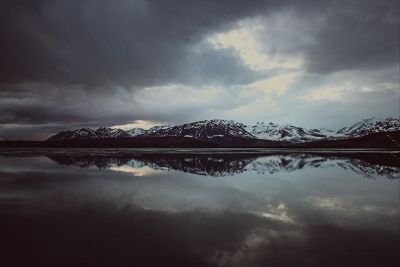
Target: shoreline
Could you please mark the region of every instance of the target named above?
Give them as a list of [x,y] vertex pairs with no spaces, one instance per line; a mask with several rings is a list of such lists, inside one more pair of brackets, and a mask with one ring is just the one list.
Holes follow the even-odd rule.
[[392,154],[400,153],[400,150],[394,150],[375,148],[250,148],[241,148],[243,147],[235,148],[167,148],[148,147],[144,148],[104,148],[100,147],[96,148],[91,147],[89,148],[78,148],[74,147],[70,148],[52,148],[30,147],[20,147],[16,148],[4,147],[0,147],[0,156],[8,156],[14,154],[38,154],[36,155],[45,154],[73,154],[77,153],[81,154],[107,154],[111,155],[116,154],[116,155],[136,153],[142,154],[153,154],[151,153],[161,154],[165,153],[170,154],[206,154],[210,153],[225,154],[238,154],[242,153],[249,154],[291,153],[310,153],[333,154],[371,153]]

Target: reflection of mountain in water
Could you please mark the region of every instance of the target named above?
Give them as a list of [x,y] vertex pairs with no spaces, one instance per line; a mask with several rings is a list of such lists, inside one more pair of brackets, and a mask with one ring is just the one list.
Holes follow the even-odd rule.
[[337,166],[347,170],[351,170],[359,174],[369,178],[375,178],[381,176],[391,179],[400,178],[400,167],[398,162],[396,167],[395,158],[388,157],[388,162],[369,162],[362,159],[347,157],[344,155],[327,155],[297,154],[292,154],[290,155],[280,155],[264,157],[258,159],[252,162],[247,168],[255,171],[259,174],[271,174],[278,173],[283,171],[290,172],[306,168],[323,168]]
[[351,160],[350,162],[346,162],[338,163],[339,166],[345,169],[349,169],[361,175],[363,175],[369,178],[374,178],[378,176],[381,176],[386,177],[390,179],[396,179],[400,178],[400,167],[393,166],[373,165],[367,163],[360,160]]
[[321,154],[308,154],[304,153],[286,154],[253,154],[249,153],[229,154],[223,153],[203,154],[166,153],[154,154],[144,153],[146,154],[112,155],[48,155],[49,158],[63,165],[70,165],[85,168],[95,168],[106,169],[114,167],[128,166],[134,168],[141,168],[146,166],[156,170],[169,170],[171,169],[199,175],[214,176],[230,176],[249,171],[254,171],[261,175],[283,172],[290,172],[307,168],[324,168],[334,166],[353,171],[359,174],[369,178],[385,177],[391,179],[395,179],[400,178],[400,161],[391,154]]
[[155,168],[159,167],[177,170],[194,174],[219,177],[217,176],[231,176],[246,171],[245,167],[256,158],[253,156],[244,156],[232,154],[228,155],[212,155],[203,154],[199,155],[168,155],[168,157],[154,157],[143,159],[137,159],[143,162],[148,166]]
[[115,166],[122,166],[127,164],[131,159],[131,157],[108,156],[86,155],[81,156],[71,155],[48,155],[47,157],[58,163],[62,165],[66,165],[79,167],[84,168],[91,168],[108,169]]
[[98,156],[60,155],[48,155],[49,158],[63,165],[70,165],[85,168],[91,168],[96,167],[100,169],[104,169],[126,165],[135,168],[140,168],[146,166],[158,170],[162,169],[167,170],[171,169],[199,175],[214,176],[231,176],[246,171],[245,166],[256,159],[257,157],[253,155],[233,154],[223,154],[219,155],[205,154],[134,154],[127,156],[103,156],[105,155]]

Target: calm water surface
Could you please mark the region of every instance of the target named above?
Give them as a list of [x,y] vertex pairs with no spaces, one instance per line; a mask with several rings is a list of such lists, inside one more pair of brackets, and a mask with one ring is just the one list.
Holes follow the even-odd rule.
[[0,266],[398,266],[400,249],[399,202],[400,155],[396,153],[324,153],[317,151],[311,153],[252,151],[233,151],[151,150],[145,151],[123,150],[91,150],[21,151],[0,151]]

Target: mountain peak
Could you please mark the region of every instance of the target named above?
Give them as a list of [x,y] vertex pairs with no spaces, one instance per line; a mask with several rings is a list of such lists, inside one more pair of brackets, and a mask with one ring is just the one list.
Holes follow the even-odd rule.
[[105,127],[100,127],[95,130],[88,128],[82,128],[74,130],[64,131],[62,131],[54,135],[48,139],[49,141],[56,140],[60,140],[81,139],[95,139],[104,138],[102,139],[109,138],[125,138],[130,137],[130,135],[124,131],[120,129],[116,129]]
[[374,117],[370,118],[364,119],[356,123],[351,126],[340,129],[337,133],[352,137],[356,137],[361,136],[372,133],[379,132],[383,132],[396,131],[400,130],[400,119],[391,117],[385,118],[379,118]]
[[160,137],[167,136],[178,136],[182,137],[195,138],[201,140],[205,140],[209,141],[215,138],[256,138],[246,131],[243,124],[236,122],[232,120],[213,119],[211,120],[205,120],[188,123],[183,124],[175,126],[164,127],[154,132],[156,126],[148,130],[148,134],[152,136],[156,136]]
[[131,136],[133,137],[141,135],[146,133],[146,130],[142,128],[133,128],[127,131],[127,133]]
[[298,142],[302,142],[314,140],[325,137],[327,136],[314,132],[311,130],[306,129],[288,124],[280,125],[270,122],[266,124],[262,122],[258,122],[253,125],[246,125],[245,128],[247,131],[258,138],[276,141]]

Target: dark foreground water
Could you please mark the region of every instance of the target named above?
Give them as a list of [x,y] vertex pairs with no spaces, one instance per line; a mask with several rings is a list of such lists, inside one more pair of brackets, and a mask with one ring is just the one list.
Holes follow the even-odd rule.
[[399,200],[400,155],[395,153],[324,153],[316,151],[311,153],[258,151],[199,151],[181,150],[177,151],[93,150],[39,151],[4,151],[0,152],[0,266],[399,266],[400,237]]

